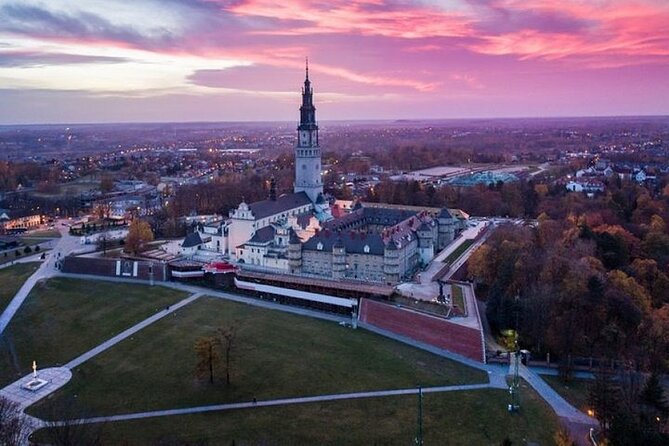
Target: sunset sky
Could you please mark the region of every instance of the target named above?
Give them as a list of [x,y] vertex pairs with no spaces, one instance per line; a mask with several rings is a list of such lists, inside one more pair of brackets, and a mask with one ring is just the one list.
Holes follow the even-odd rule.
[[0,124],[66,122],[296,120],[305,59],[308,55],[319,119],[362,119],[575,116],[600,115],[669,114],[669,0],[329,0],[0,0]]

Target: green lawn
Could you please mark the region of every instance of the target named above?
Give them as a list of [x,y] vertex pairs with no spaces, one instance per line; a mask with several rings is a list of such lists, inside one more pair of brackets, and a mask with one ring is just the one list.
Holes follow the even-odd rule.
[[[419,383],[426,386],[487,382],[487,375],[483,372],[365,331],[340,326],[335,323],[250,306],[213,298],[202,298],[172,316],[157,322],[136,335],[75,369],[73,380],[50,398],[29,409],[29,413],[48,418],[53,409],[76,396],[76,403],[83,412],[99,415],[242,401],[249,401],[254,397],[265,399],[347,392],[412,387]],[[212,334],[216,328],[225,326],[236,320],[241,322],[237,345],[238,350],[233,356],[232,385],[226,386],[219,369],[217,381],[212,385],[194,378],[196,359],[194,345],[198,337]]]
[[23,249],[24,251],[25,247],[25,246],[29,246],[40,245],[52,239],[36,237],[38,238],[30,237],[22,237],[20,241],[24,244],[23,245],[15,249],[19,249],[22,255],[24,255]]
[[[205,444],[218,445],[251,445],[412,445],[417,431],[417,397],[413,395],[250,409],[205,414],[154,418],[135,421],[109,423],[99,428],[105,445]],[[525,384],[521,388],[521,411],[516,414],[507,413],[506,407],[509,401],[508,391],[492,389],[423,395],[423,436],[425,445],[499,446],[506,436],[516,445],[532,444],[553,445],[552,435],[557,428],[557,420],[548,406]],[[36,435],[44,441],[49,441],[43,430]]]
[[458,308],[462,314],[466,314],[466,309],[465,305],[463,291],[461,286],[455,285],[451,285],[452,295],[452,302],[454,306]]
[[457,260],[475,241],[474,239],[466,239],[450,254],[445,258],[443,262],[451,264]]
[[3,334],[0,344],[0,384],[5,385],[28,373],[34,359],[40,368],[66,363],[72,359],[168,305],[186,297],[185,293],[158,286],[154,287],[125,284],[57,278],[42,282],[36,285]]
[[11,300],[29,276],[31,276],[39,267],[41,263],[35,262],[31,262],[29,263],[20,263],[6,268],[0,269],[0,297],[0,313],[5,309]]
[[425,312],[445,316],[449,314],[450,308],[444,304],[428,301],[418,299],[414,299],[400,295],[397,293],[390,297],[394,303],[407,307],[416,309]]
[[61,234],[58,230],[54,229],[46,229],[44,230],[39,230],[31,232],[25,236],[28,236],[26,237],[45,238],[60,238]]
[[572,378],[567,384],[559,376],[545,375],[541,375],[541,378],[545,380],[550,386],[566,400],[584,413],[587,413],[588,405],[588,399],[589,387],[593,380]]

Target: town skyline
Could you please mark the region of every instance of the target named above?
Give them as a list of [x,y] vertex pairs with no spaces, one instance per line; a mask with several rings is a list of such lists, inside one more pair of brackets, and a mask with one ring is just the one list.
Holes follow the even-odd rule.
[[583,2],[572,0],[555,5],[544,0],[448,1],[405,2],[383,1],[331,2],[326,5],[296,0],[277,6],[262,0],[232,2],[210,1],[94,1],[76,5],[61,1],[50,2],[1,0],[0,9],[0,83],[0,95],[7,106],[0,110],[0,124],[150,122],[287,121],[294,115],[294,95],[299,89],[307,56],[319,106],[319,120],[455,119],[666,115],[669,92],[668,40],[669,4],[656,0]]

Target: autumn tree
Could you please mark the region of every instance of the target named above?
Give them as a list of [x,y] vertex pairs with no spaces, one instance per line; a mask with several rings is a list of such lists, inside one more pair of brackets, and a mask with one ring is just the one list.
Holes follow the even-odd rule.
[[128,234],[125,240],[125,250],[135,255],[145,250],[147,245],[154,239],[153,233],[149,224],[145,221],[136,218],[131,223],[128,230]]
[[565,428],[561,427],[561,428],[557,430],[554,434],[553,438],[556,446],[576,446],[576,443],[571,440],[569,433]]
[[220,339],[214,336],[205,336],[197,339],[194,347],[197,358],[197,362],[195,372],[196,376],[200,379],[208,377],[210,383],[214,384],[214,371],[221,359],[219,350],[220,346]]

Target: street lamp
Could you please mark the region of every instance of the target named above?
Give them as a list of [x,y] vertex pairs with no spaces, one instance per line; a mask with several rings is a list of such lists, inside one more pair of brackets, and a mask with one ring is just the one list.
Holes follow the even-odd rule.
[[420,384],[418,387],[418,419],[417,434],[415,440],[415,446],[423,446],[424,442],[423,441],[423,424],[422,403],[422,399],[423,395],[422,391],[422,387]]
[[515,364],[512,382],[509,388],[510,398],[511,402],[508,406],[508,412],[516,412],[520,409],[519,398],[519,389],[520,381],[519,372],[520,350],[518,340],[518,314],[519,310],[518,309],[519,295],[517,294],[515,298],[516,323],[515,338],[515,343],[514,347],[515,353],[514,358]]

